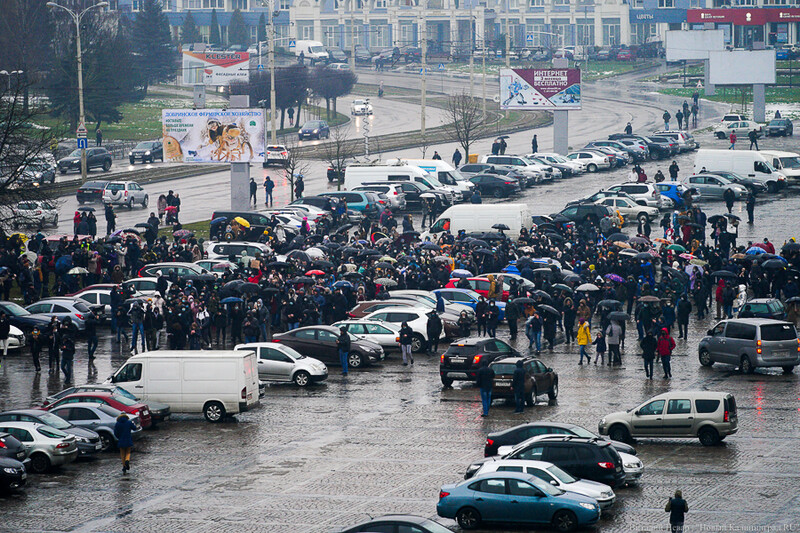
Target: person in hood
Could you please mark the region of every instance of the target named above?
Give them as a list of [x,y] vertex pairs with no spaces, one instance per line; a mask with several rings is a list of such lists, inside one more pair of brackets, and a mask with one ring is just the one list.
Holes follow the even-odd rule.
[[670,336],[669,332],[666,328],[662,328],[658,341],[657,348],[657,352],[661,359],[662,365],[664,372],[664,379],[668,379],[672,378],[670,361],[672,353],[676,345],[675,340]]
[[337,346],[339,353],[340,363],[342,367],[342,376],[348,376],[348,359],[351,346],[351,339],[346,329],[343,325],[340,329],[340,333],[337,342]]
[[524,413],[525,397],[525,380],[526,374],[524,369],[522,359],[516,361],[516,366],[512,378],[512,389],[514,394],[515,404],[515,409],[514,413]]

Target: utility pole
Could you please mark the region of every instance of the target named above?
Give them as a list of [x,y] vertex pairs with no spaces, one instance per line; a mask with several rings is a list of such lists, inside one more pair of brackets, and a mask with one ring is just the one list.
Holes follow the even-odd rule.
[[350,61],[351,65],[351,71],[355,72],[356,63],[355,44],[355,23],[354,18],[355,0],[351,0],[350,5],[350,22],[351,44],[351,57]]
[[270,127],[270,138],[272,144],[277,144],[277,139],[276,116],[277,115],[275,77],[275,57],[274,53],[275,43],[274,18],[273,17],[274,9],[273,0],[269,0],[268,4],[269,10],[268,18],[269,30],[269,46],[270,82],[270,102],[271,106],[270,115],[271,122]]
[[427,51],[427,15],[426,17],[427,4],[427,0],[422,0],[422,19],[420,32],[421,38],[421,107],[420,130],[421,136],[425,136],[426,118],[426,89],[427,61],[426,57]]
[[469,23],[469,66],[470,88],[470,97],[473,98],[474,84],[474,51],[473,22],[474,24],[473,15],[473,0],[467,0],[470,2]]

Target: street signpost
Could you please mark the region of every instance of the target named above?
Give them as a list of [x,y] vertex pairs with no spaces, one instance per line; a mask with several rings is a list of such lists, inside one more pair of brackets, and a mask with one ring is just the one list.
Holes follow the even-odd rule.
[[262,72],[264,71],[264,66],[263,64],[259,64],[257,67],[257,71]]
[[81,151],[81,162],[82,182],[86,181],[86,172],[87,168],[86,163],[86,150],[88,147],[88,140],[87,136],[88,134],[85,123],[81,122],[76,130],[77,146]]
[[295,48],[296,46],[296,40],[292,39],[293,40],[289,40],[289,48]]
[[534,38],[533,34],[527,34],[526,39],[526,43],[528,46],[532,46],[534,42]]

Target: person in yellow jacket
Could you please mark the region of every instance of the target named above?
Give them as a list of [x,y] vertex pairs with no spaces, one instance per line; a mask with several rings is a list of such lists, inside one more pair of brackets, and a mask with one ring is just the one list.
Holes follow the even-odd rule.
[[592,342],[590,327],[588,323],[585,319],[581,318],[578,326],[576,338],[580,351],[580,358],[579,365],[582,365],[584,356],[587,358],[587,364],[591,364],[591,358],[586,349]]

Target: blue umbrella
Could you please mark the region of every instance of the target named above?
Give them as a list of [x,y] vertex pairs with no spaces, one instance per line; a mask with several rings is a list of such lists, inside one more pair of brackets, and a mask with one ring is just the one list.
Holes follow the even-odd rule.
[[61,274],[69,270],[72,266],[72,260],[71,256],[67,256],[65,255],[58,259],[55,265],[55,269],[58,274]]
[[520,274],[520,270],[519,269],[514,263],[508,265],[502,269],[502,272],[507,273],[519,275]]
[[353,289],[353,285],[349,281],[341,280],[336,282],[331,286],[334,288],[344,288]]
[[236,297],[228,297],[221,300],[220,303],[225,304],[226,304],[240,303],[244,301],[240,298]]
[[219,224],[227,221],[227,217],[218,217],[212,220],[211,219],[211,224]]
[[750,248],[745,252],[748,255],[758,255],[766,253],[766,252],[767,251],[760,247],[754,246]]
[[451,277],[458,278],[465,278],[472,277],[473,275],[469,270],[463,269],[456,269],[451,272]]

